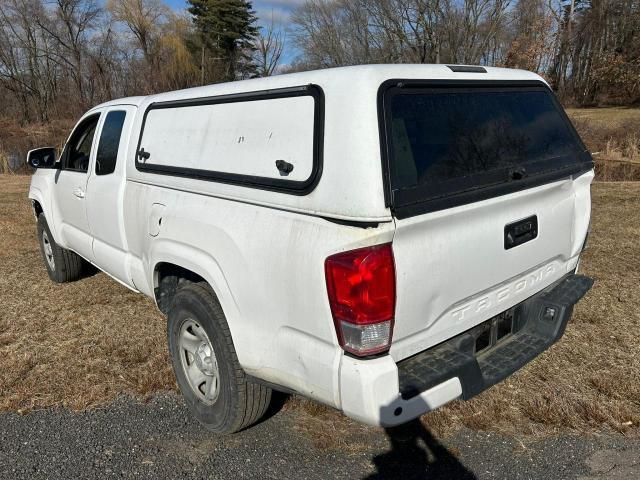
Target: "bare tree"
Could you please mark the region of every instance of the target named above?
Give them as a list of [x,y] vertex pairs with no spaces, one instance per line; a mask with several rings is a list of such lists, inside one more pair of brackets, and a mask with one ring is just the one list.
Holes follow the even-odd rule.
[[344,26],[344,22],[341,17],[343,13],[340,1],[310,0],[297,9],[294,13],[292,18],[297,27],[295,34],[298,45],[303,52],[306,61],[310,65],[323,68],[350,64],[347,55],[355,49],[345,48],[346,42],[342,30]]
[[54,51],[48,53],[48,59],[59,65],[66,75],[72,79],[78,100],[77,104],[80,110],[84,110],[92,101],[85,87],[85,78],[86,73],[85,62],[88,50],[88,33],[101,11],[93,0],[55,0],[52,5],[53,9],[53,15],[47,15],[44,10],[33,17],[33,21],[50,37],[57,47]]
[[369,16],[369,24],[373,33],[373,42],[379,55],[386,61],[396,62],[427,63],[440,63],[443,30],[441,21],[442,15],[442,0],[382,0],[370,2],[365,0],[359,1]]
[[286,35],[281,26],[276,25],[272,14],[270,22],[266,27],[261,28],[255,43],[254,62],[257,68],[258,76],[265,77],[271,76],[277,71],[285,47]]
[[41,121],[47,121],[50,107],[57,87],[55,82],[57,65],[51,61],[55,47],[48,36],[32,21],[43,14],[44,9],[41,2],[36,0],[5,0],[0,6],[0,77],[3,81],[3,86],[17,95],[22,106],[23,118],[26,122],[32,119],[30,113],[33,108],[37,113],[37,118]]
[[547,71],[550,65],[554,48],[554,16],[545,0],[519,0],[511,13],[512,21],[510,31],[506,40],[508,46],[503,64],[508,67],[524,69],[539,72]]
[[292,18],[296,27],[296,40],[308,63],[319,67],[363,63],[391,62],[396,63],[439,63],[443,61],[461,63],[478,63],[488,58],[488,52],[495,51],[496,41],[507,25],[507,14],[511,0],[466,0],[459,2],[452,0],[359,0],[355,1],[337,0],[309,0],[298,9]]
[[139,69],[146,78],[146,92],[156,91],[156,75],[159,65],[159,51],[162,26],[166,21],[169,11],[167,6],[160,0],[109,0],[108,8],[115,20],[124,23],[133,35],[135,46],[140,49],[144,62],[144,68]]

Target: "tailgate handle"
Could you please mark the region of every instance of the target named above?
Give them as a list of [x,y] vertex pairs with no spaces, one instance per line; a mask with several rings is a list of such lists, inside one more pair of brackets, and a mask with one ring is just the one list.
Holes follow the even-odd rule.
[[509,224],[504,227],[504,246],[505,250],[512,248],[527,242],[536,238],[538,233],[538,220],[536,215]]

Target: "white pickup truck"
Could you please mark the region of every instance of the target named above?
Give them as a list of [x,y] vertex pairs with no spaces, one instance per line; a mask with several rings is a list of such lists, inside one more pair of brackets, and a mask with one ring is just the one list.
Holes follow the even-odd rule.
[[127,287],[151,297],[168,319],[168,342],[178,384],[194,416],[214,432],[234,432],[256,422],[268,407],[272,389],[298,393],[344,411],[349,416],[370,424],[396,426],[457,398],[468,399],[512,374],[562,336],[575,304],[592,286],[592,280],[576,273],[590,224],[590,185],[594,175],[591,157],[546,83],[534,73],[499,68],[437,65],[377,65],[300,73],[111,101],[91,109],[78,122],[59,157],[51,147],[29,152],[28,163],[36,168],[29,194],[37,221],[40,246],[50,278],[58,283],[80,279],[85,265],[91,263]]

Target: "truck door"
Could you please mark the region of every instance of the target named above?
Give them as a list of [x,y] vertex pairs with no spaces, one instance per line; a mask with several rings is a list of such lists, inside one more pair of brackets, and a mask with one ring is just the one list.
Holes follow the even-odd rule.
[[53,191],[54,219],[59,237],[57,241],[65,247],[74,251],[89,261],[93,261],[92,240],[86,213],[86,188],[91,160],[95,153],[94,137],[100,118],[100,113],[94,113],[81,120],[72,133],[65,146],[60,159],[61,165],[55,176],[55,187]]
[[132,286],[126,267],[127,255],[127,244],[125,236],[123,218],[123,196],[125,185],[125,159],[135,107],[130,105],[119,105],[105,110],[98,132],[96,154],[87,186],[87,214],[93,241],[93,252],[95,264],[123,283]]

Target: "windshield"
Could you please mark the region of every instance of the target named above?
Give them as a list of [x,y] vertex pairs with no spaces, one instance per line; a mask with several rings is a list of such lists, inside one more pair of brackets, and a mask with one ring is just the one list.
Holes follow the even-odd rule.
[[495,88],[465,86],[461,88],[393,88],[388,91],[385,100],[387,111],[387,133],[389,140],[389,166],[392,191],[420,189],[420,195],[410,197],[424,200],[453,194],[563,169],[584,163],[584,147],[547,87]]

